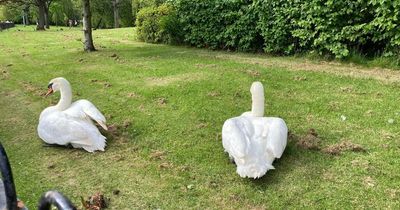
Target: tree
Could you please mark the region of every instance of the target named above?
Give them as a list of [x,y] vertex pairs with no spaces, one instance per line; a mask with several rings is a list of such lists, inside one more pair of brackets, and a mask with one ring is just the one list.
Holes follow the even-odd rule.
[[119,0],[112,0],[113,5],[114,19],[114,28],[119,28],[119,12],[118,14],[119,6]]
[[37,30],[45,30],[45,15],[47,2],[53,0],[0,0],[0,4],[10,4],[12,3],[16,5],[34,5],[38,7],[38,19]]
[[83,22],[84,40],[85,38],[84,45],[84,50],[88,52],[94,51],[96,50],[93,43],[92,34],[91,14],[90,7],[90,0],[82,0],[83,10]]
[[45,18],[46,4],[46,0],[35,0],[35,3],[38,8],[38,23],[36,29],[37,30],[45,30]]
[[50,24],[49,21],[50,23],[49,10],[50,6],[53,1],[54,0],[44,0],[45,3],[44,12],[45,28],[49,29],[50,28]]

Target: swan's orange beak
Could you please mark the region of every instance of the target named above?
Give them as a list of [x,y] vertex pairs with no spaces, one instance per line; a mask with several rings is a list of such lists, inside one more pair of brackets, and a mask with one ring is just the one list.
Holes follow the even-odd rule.
[[52,94],[53,93],[53,89],[50,87],[49,86],[47,93],[45,94],[45,98],[46,97]]

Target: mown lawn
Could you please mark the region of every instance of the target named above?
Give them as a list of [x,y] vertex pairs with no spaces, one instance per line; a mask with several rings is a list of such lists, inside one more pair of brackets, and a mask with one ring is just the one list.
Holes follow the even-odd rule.
[[[19,28],[0,32],[0,138],[10,158],[16,183],[18,195],[31,209],[35,209],[40,195],[47,190],[56,189],[70,197],[80,207],[80,198],[100,192],[110,199],[110,209],[189,209],[252,209],[313,208],[318,209],[379,208],[400,209],[400,204],[400,90],[400,72],[387,69],[369,68],[333,62],[314,61],[293,57],[273,57],[262,55],[231,53],[143,43],[136,41],[133,28],[94,31],[94,41],[98,51],[90,54],[82,51],[82,32],[77,29],[57,28],[44,32],[34,32],[33,27]],[[292,134],[283,157],[274,163],[276,170],[270,171],[260,180],[240,179],[222,148],[220,132],[224,121],[250,109],[251,98],[249,88],[253,81],[262,81],[266,91],[266,116],[279,116],[285,120]],[[42,96],[50,79],[61,76],[67,78],[73,87],[74,99],[84,98],[90,100],[104,113],[113,129],[108,134],[108,146],[105,152],[88,153],[82,150],[62,148],[44,147],[36,132],[39,114],[46,107],[58,101],[59,94],[46,98]],[[326,154],[323,149],[344,141],[362,146],[365,152],[345,151],[339,155]],[[297,145],[297,141],[305,136],[310,128],[315,129],[320,140],[320,150],[311,150]]]

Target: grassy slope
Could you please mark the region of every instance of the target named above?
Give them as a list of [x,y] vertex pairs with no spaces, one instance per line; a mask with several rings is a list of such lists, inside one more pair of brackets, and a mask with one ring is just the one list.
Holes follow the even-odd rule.
[[[57,189],[69,196],[78,204],[81,196],[85,197],[99,191],[111,199],[111,209],[148,208],[282,208],[345,208],[350,206],[400,208],[400,162],[398,156],[400,149],[399,131],[400,115],[398,100],[400,95],[398,82],[384,79],[361,78],[345,74],[346,70],[357,72],[357,68],[349,65],[306,62],[300,58],[277,58],[217,52],[180,47],[147,44],[135,41],[133,29],[103,30],[94,31],[94,40],[99,51],[91,54],[82,52],[81,32],[77,30],[34,32],[30,27],[20,31],[13,30],[0,32],[0,96],[0,138],[10,156],[19,196],[33,209],[41,193],[50,189]],[[309,128],[315,128],[320,136],[324,147],[346,140],[362,145],[368,152],[362,153],[347,152],[340,156],[332,156],[319,152],[298,148],[293,141],[289,142],[283,157],[274,163],[276,170],[269,172],[260,180],[241,179],[235,172],[235,166],[230,164],[221,144],[220,134],[223,121],[250,109],[249,87],[254,80],[263,81],[266,91],[266,115],[283,117],[292,133],[300,136],[305,134]],[[75,99],[84,98],[91,100],[108,118],[108,123],[118,126],[117,135],[109,139],[106,151],[92,154],[79,150],[43,147],[36,133],[37,120],[42,109],[57,101],[59,95],[45,98],[39,95],[46,91],[48,80],[59,76],[67,78],[72,83]],[[318,68],[330,69],[338,65],[344,68],[344,72],[329,71],[319,73]],[[151,158],[155,151],[165,152],[161,158]],[[340,115],[346,115],[346,121],[341,121]],[[121,194],[113,195],[113,191],[119,189]],[[393,124],[388,123],[388,119],[395,119]],[[390,73],[399,76],[399,72]],[[316,66],[313,71],[306,71]]]

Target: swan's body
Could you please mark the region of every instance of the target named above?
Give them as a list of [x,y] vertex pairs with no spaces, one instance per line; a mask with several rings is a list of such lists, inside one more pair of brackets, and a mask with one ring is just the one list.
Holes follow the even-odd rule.
[[275,158],[280,158],[287,144],[287,134],[288,130],[286,124],[281,118],[271,117],[263,117],[264,113],[264,92],[262,84],[259,82],[254,82],[251,88],[252,98],[253,103],[251,112],[244,112],[241,116],[228,119],[224,124],[222,130],[222,134],[223,146],[225,150],[229,154],[230,158],[234,160],[237,166],[237,172],[241,177],[258,178],[264,175],[269,170],[274,168],[272,164]]
[[102,135],[94,124],[92,120],[96,121],[100,125],[107,131],[106,121],[105,118],[97,108],[88,100],[79,100],[71,104],[72,96],[71,89],[68,81],[63,78],[56,78],[51,81],[49,87],[49,93],[60,90],[61,94],[61,98],[58,104],[44,109],[40,115],[38,129],[38,136],[44,141],[49,144],[65,145],[70,144],[75,148],[82,148],[89,152],[93,152],[97,150],[105,151],[104,150],[106,143],[106,138]]

